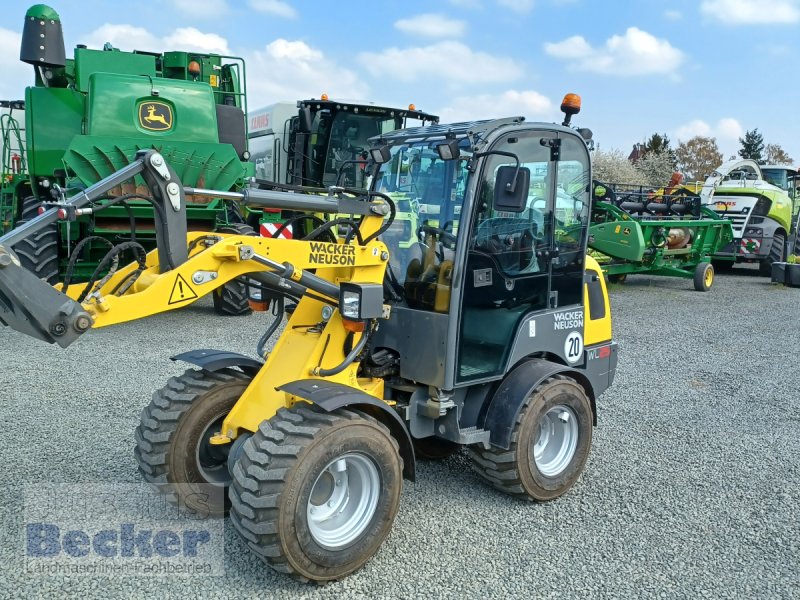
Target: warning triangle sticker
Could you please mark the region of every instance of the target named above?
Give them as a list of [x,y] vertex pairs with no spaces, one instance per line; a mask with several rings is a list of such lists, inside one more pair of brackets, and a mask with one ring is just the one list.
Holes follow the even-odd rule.
[[178,274],[174,283],[168,303],[170,305],[197,299],[198,296],[182,276]]

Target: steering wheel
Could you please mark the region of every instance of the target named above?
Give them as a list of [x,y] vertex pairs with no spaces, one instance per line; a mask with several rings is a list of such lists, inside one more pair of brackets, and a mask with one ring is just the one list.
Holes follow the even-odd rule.
[[417,235],[420,240],[424,242],[424,238],[423,234],[429,234],[435,236],[440,243],[447,249],[454,250],[456,245],[456,236],[442,228],[430,225],[426,223],[419,226],[417,230]]

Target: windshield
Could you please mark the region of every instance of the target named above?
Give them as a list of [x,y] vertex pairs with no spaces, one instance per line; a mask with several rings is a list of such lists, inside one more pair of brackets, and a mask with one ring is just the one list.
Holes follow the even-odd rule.
[[786,169],[778,169],[762,168],[763,177],[767,182],[788,192],[790,188],[789,181],[789,171]]
[[314,184],[325,186],[336,185],[340,167],[343,175],[338,184],[347,187],[365,188],[364,163],[347,163],[356,160],[366,160],[369,146],[369,138],[393,131],[401,126],[398,118],[341,111],[332,114],[330,110],[326,109],[316,113],[312,126],[310,150],[309,177]]
[[459,223],[468,177],[467,164],[471,155],[467,140],[462,140],[461,155],[458,160],[444,161],[439,156],[434,146],[442,140],[405,144],[398,144],[392,147],[390,160],[382,165],[373,183],[373,190],[388,194],[394,201],[397,208],[397,215],[390,230],[382,238],[390,249],[392,272],[400,286],[405,283],[411,270],[425,263],[424,253],[432,247],[439,261],[451,260],[459,230]]

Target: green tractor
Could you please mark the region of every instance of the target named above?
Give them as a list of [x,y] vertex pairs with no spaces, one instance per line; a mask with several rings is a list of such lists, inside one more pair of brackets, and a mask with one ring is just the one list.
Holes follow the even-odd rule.
[[[154,148],[175,168],[185,186],[231,190],[240,189],[255,172],[249,160],[245,115],[244,62],[240,58],[189,52],[122,52],[107,44],[102,51],[77,46],[71,59],[66,58],[60,18],[54,9],[38,4],[26,12],[19,59],[35,67],[35,84],[26,89],[24,102],[5,102],[2,118],[3,159],[0,216],[4,233],[37,215],[45,207],[62,205],[71,197],[130,163],[138,150]],[[61,220],[14,247],[23,265],[50,283],[93,280],[102,276],[122,251],[140,256],[154,247],[156,239],[154,209],[142,180],[117,185],[107,197],[78,212],[64,209]],[[244,233],[248,231],[237,205],[221,198],[210,199],[187,197],[187,217],[190,230]],[[224,315],[249,312],[245,284],[235,281],[214,296],[216,311]],[[17,116],[24,110],[24,131]]]
[[[334,185],[355,189],[365,189],[369,184],[365,169],[368,156],[369,139],[401,129],[439,123],[439,117],[419,110],[412,104],[403,108],[331,99],[323,93],[320,98],[290,102],[279,102],[248,113],[248,137],[257,180],[266,186],[302,186],[322,189]],[[391,227],[383,236],[397,241],[405,249],[417,242],[419,199],[406,191],[390,192],[397,211]],[[249,224],[266,237],[297,237],[308,233],[310,216],[298,214],[284,226],[291,213],[265,210],[251,214]]]

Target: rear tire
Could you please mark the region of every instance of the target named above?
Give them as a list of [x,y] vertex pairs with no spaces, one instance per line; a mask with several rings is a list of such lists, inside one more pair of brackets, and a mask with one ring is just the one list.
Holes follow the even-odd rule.
[[300,403],[289,409],[280,409],[274,417],[263,422],[244,446],[232,469],[234,480],[231,490],[231,521],[248,546],[274,569],[300,580],[324,582],[342,578],[363,566],[376,552],[390,531],[398,509],[402,485],[402,461],[396,441],[384,425],[365,414],[345,409],[327,413],[316,407]]
[[[216,372],[189,369],[180,376],[171,378],[164,387],[154,393],[148,406],[142,410],[140,423],[135,432],[136,444],[134,454],[143,478],[173,503],[212,517],[224,516],[229,506],[227,491],[231,478],[227,468],[227,446],[217,447],[208,444],[208,438],[218,432],[224,419],[250,383],[251,378],[240,371],[226,369]],[[219,503],[211,504],[207,501],[207,485],[220,486]]]
[[[21,266],[32,272],[52,285],[58,282],[59,274],[59,241],[58,226],[54,223],[41,230],[37,233],[17,243],[13,249],[20,261]],[[21,214],[21,219],[17,222],[18,226],[38,216],[38,210],[42,203],[35,197],[31,196],[24,199]]]
[[[237,278],[227,283],[212,292],[212,297],[214,309],[217,314],[225,316],[244,316],[252,312],[249,302],[248,286],[243,278]],[[257,235],[251,226],[241,223],[232,223],[217,227],[217,232],[241,235]]]
[[781,233],[776,233],[773,238],[773,241],[768,256],[759,263],[759,274],[763,276],[771,277],[772,269],[772,264],[775,262],[783,262],[785,258],[786,241],[785,236]]
[[487,450],[480,447],[473,447],[469,449],[473,470],[494,487],[513,496],[535,501],[549,501],[562,495],[574,485],[583,470],[591,448],[593,417],[590,401],[583,387],[573,380],[562,375],[556,375],[547,379],[534,390],[524,404],[514,426],[508,450],[493,446]]
[[709,291],[713,285],[715,274],[713,265],[711,263],[704,262],[697,264],[695,271],[693,281],[695,290],[703,292]]

